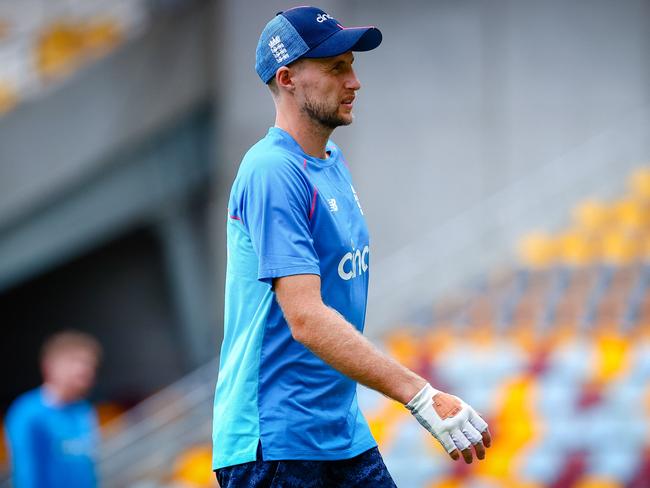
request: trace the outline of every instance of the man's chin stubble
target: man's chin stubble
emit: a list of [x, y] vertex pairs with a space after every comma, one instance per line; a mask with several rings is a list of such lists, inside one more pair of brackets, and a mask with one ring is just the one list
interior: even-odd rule
[[309, 102], [304, 105], [302, 109], [310, 118], [312, 120], [321, 126], [327, 129], [333, 130], [340, 126], [350, 125], [354, 119], [352, 115], [349, 120], [344, 119], [338, 116], [337, 112], [330, 113], [326, 113], [323, 106], [319, 106]]

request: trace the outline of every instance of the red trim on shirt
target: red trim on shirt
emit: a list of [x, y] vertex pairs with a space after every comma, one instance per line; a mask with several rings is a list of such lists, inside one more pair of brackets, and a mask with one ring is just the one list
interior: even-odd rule
[[316, 199], [318, 192], [317, 188], [315, 187], [314, 186], [314, 191], [312, 199], [312, 203], [310, 212], [309, 216], [309, 220], [311, 220], [314, 212], [316, 203]]

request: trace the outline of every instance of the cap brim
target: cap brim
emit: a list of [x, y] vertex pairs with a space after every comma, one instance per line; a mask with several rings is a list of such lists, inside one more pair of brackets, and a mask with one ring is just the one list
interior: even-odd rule
[[382, 35], [379, 29], [373, 26], [367, 27], [354, 27], [344, 28], [332, 35], [320, 44], [300, 57], [311, 58], [320, 58], [336, 56], [349, 51], [368, 51], [374, 49], [379, 46], [382, 41]]

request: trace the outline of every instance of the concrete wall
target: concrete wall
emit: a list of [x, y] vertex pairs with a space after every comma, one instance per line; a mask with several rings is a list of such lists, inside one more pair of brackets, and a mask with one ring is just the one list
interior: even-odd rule
[[[510, 258], [515, 236], [527, 229], [561, 225], [570, 205], [586, 196], [614, 194], [621, 189], [628, 169], [650, 160], [648, 104], [650, 100], [650, 4], [644, 0], [605, 1], [413, 1], [406, 3], [360, 0], [353, 2], [321, 2], [321, 6], [347, 25], [377, 24], [385, 36], [379, 50], [357, 55], [355, 66], [362, 85], [356, 104], [356, 120], [352, 126], [338, 129], [332, 137], [341, 145], [350, 164], [371, 231], [373, 272], [370, 307], [371, 330], [403, 314], [405, 302], [412, 306], [456, 286], [471, 275]], [[241, 155], [273, 124], [273, 108], [270, 97], [253, 70], [254, 52], [260, 30], [276, 11], [288, 7], [285, 2], [228, 2], [223, 3], [218, 14], [224, 40], [216, 42], [215, 56], [222, 60], [215, 79], [221, 119], [219, 126], [221, 177], [215, 203], [215, 215], [223, 216], [227, 192]], [[408, 255], [419, 242], [419, 251], [409, 260]], [[513, 207], [533, 210], [512, 214]], [[444, 234], [455, 220], [453, 235]], [[405, 292], [396, 294], [396, 284]]]
[[[98, 336], [106, 348], [106, 375], [101, 380], [100, 395], [137, 399], [212, 358], [216, 353], [217, 321], [209, 303], [209, 254], [205, 244], [206, 196], [210, 178], [213, 116], [210, 103], [212, 3], [196, 1], [177, 6], [167, 13], [157, 12], [148, 30], [101, 61], [76, 73], [45, 95], [0, 118], [0, 308], [4, 309], [6, 335], [12, 352], [31, 365], [31, 377], [20, 375], [0, 393], [1, 404], [36, 381], [34, 354], [45, 335], [66, 327], [82, 328]], [[148, 247], [131, 236], [140, 229], [154, 243]], [[137, 374], [125, 375], [129, 368], [137, 370]]]

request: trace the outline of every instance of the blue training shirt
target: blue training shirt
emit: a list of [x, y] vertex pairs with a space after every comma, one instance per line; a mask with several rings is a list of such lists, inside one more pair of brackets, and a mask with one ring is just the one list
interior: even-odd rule
[[227, 262], [224, 331], [214, 409], [213, 434], [213, 469], [254, 461], [260, 441], [263, 460], [330, 460], [349, 459], [377, 445], [357, 404], [356, 383], [331, 367], [294, 339], [272, 290], [272, 278], [301, 274], [320, 275], [323, 302], [341, 314], [361, 332], [364, 326], [368, 288], [369, 254], [369, 236], [361, 207], [340, 149], [330, 140], [326, 147], [328, 159], [320, 159], [307, 155], [287, 132], [274, 126], [244, 157], [233, 185], [229, 201], [227, 229]]
[[64, 405], [55, 405], [50, 401], [42, 387], [23, 394], [14, 401], [7, 414], [5, 427], [10, 449], [13, 485], [17, 488], [94, 488], [97, 484], [94, 466], [94, 456], [98, 441], [98, 431], [95, 413], [89, 402], [82, 401]]

